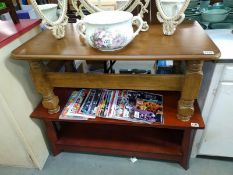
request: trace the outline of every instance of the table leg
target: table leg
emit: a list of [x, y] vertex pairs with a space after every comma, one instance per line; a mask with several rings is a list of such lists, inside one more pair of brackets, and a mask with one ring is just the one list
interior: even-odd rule
[[61, 151], [57, 145], [56, 146], [56, 142], [58, 139], [57, 132], [53, 122], [52, 121], [48, 121], [44, 120], [43, 121], [45, 125], [47, 134], [51, 148], [53, 155], [55, 156], [61, 152]]
[[38, 61], [31, 61], [30, 63], [29, 61], [30, 67], [30, 73], [34, 82], [36, 88], [39, 93], [42, 94], [43, 98], [42, 103], [45, 108], [48, 109], [48, 113], [53, 114], [51, 113], [56, 113], [60, 110], [60, 106], [58, 105], [59, 101], [58, 97], [54, 95], [53, 88], [50, 84], [46, 77], [46, 69], [42, 62]]
[[184, 130], [184, 134], [182, 144], [182, 151], [183, 155], [179, 163], [180, 163], [180, 164], [186, 171], [189, 167], [189, 162], [192, 149], [193, 142], [196, 131], [197, 130], [193, 129], [188, 128]]
[[199, 91], [203, 75], [202, 68], [203, 62], [201, 61], [187, 61], [186, 64], [186, 70], [185, 77], [181, 94], [181, 97], [178, 103], [178, 113], [177, 115], [178, 119], [182, 120], [183, 121], [189, 121], [192, 116], [194, 112], [194, 100], [197, 98]]

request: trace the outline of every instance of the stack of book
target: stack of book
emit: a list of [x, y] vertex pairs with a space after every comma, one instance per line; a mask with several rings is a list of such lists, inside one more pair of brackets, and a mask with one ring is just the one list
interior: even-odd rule
[[83, 120], [93, 119], [97, 117], [101, 117], [105, 118], [125, 120], [134, 122], [153, 123], [155, 122], [159, 123], [163, 123], [163, 96], [158, 94], [151, 93], [139, 91], [125, 90], [120, 90], [98, 89], [82, 89], [78, 91], [73, 91], [69, 99], [60, 116], [60, 119]]

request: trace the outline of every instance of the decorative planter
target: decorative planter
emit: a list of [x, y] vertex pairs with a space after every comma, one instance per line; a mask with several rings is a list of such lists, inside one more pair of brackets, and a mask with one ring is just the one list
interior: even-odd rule
[[[78, 23], [78, 29], [80, 33], [80, 34], [89, 44], [91, 46], [102, 51], [113, 51], [121, 49], [131, 42], [139, 32], [142, 28], [143, 24], [141, 17], [137, 16], [132, 17], [134, 16], [129, 12], [121, 11], [102, 11], [104, 12], [99, 12], [88, 15], [82, 20]], [[138, 28], [134, 33], [133, 28], [132, 24], [133, 24], [134, 23], [138, 24]]]

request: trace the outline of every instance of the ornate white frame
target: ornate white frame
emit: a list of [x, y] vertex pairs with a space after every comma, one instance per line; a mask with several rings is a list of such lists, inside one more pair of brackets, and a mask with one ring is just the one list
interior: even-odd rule
[[62, 13], [59, 17], [57, 21], [52, 21], [47, 18], [41, 11], [39, 8], [37, 3], [36, 0], [30, 0], [31, 2], [31, 3], [38, 14], [42, 19], [42, 23], [44, 24], [46, 28], [50, 29], [55, 38], [60, 39], [64, 37], [65, 35], [65, 27], [68, 22], [68, 17], [66, 16], [67, 10], [67, 0], [62, 0], [62, 2], [59, 0], [58, 0], [58, 4], [61, 9], [62, 9]]
[[163, 31], [164, 35], [173, 35], [176, 29], [177, 25], [179, 25], [182, 21], [183, 23], [184, 17], [185, 19], [185, 15], [184, 13], [189, 4], [190, 0], [185, 0], [184, 4], [183, 5], [179, 11], [176, 15], [172, 17], [168, 17], [164, 12], [161, 5], [161, 0], [156, 0], [156, 5], [158, 10], [157, 15], [158, 20], [162, 23], [163, 23]]
[[[38, 7], [36, 0], [30, 0], [34, 8], [42, 19], [45, 26], [47, 28], [52, 31], [52, 35], [53, 34], [55, 38], [60, 39], [64, 37], [65, 35], [65, 26], [66, 26], [68, 22], [68, 18], [67, 15], [66, 17], [68, 0], [58, 0], [58, 4], [59, 6], [62, 10], [62, 12], [57, 21], [52, 21], [47, 18], [41, 11]], [[163, 33], [166, 35], [170, 35], [174, 34], [175, 31], [178, 24], [179, 24], [183, 21], [185, 17], [184, 12], [188, 6], [190, 0], [185, 0], [185, 1], [179, 12], [173, 17], [168, 17], [164, 12], [161, 6], [161, 4], [160, 0], [155, 0], [158, 9], [157, 16], [158, 20], [162, 23], [163, 23]], [[138, 15], [143, 18], [144, 14], [148, 12], [147, 8], [151, 0], [129, 0], [119, 9], [116, 10], [121, 10], [131, 12], [137, 7], [141, 7]], [[90, 13], [98, 12], [103, 10], [94, 5], [87, 0], [79, 0], [79, 1], [81, 5], [77, 6], [77, 2], [78, 0], [71, 0], [71, 2], [73, 6], [76, 11], [76, 15], [81, 17], [82, 18], [85, 16], [82, 10], [83, 8], [85, 9]], [[150, 28], [149, 27], [146, 21], [144, 21], [141, 31], [146, 31]]]
[[[68, 17], [66, 16], [67, 10], [68, 0], [58, 0], [58, 4], [59, 6], [62, 10], [62, 12], [57, 21], [52, 21], [47, 18], [42, 12], [39, 8], [37, 3], [36, 0], [30, 0], [34, 8], [38, 14], [42, 19], [42, 22], [47, 29], [51, 30], [55, 38], [60, 39], [64, 37], [65, 35], [65, 26], [67, 25], [68, 21]], [[129, 0], [126, 4], [119, 9], [116, 10], [122, 10], [132, 12], [137, 6], [141, 7], [139, 15], [143, 18], [144, 14], [144, 13], [148, 12], [147, 8], [149, 4], [150, 0], [144, 0], [145, 3], [142, 3], [141, 0]], [[90, 13], [98, 12], [99, 11], [103, 11], [103, 10], [97, 7], [92, 4], [87, 0], [79, 0], [80, 1], [81, 5], [77, 8], [77, 0], [71, 0], [71, 2], [76, 11], [76, 16], [80, 15], [82, 19], [85, 15], [83, 13], [82, 8], [84, 8]], [[144, 20], [142, 31], [147, 31], [149, 28], [148, 24]]]

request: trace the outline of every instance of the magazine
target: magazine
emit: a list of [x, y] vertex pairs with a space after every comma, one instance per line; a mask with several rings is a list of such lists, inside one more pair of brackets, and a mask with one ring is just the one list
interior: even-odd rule
[[163, 103], [163, 99], [161, 95], [146, 92], [138, 91], [128, 91], [127, 98], [124, 110], [124, 114], [123, 118], [124, 118], [131, 121], [136, 121], [140, 120], [140, 121], [152, 123], [155, 122], [163, 123], [163, 119], [162, 114], [163, 109], [162, 105]]
[[86, 98], [89, 93], [90, 90], [88, 89], [81, 89], [79, 94], [75, 99], [75, 100], [72, 104], [71, 106], [70, 104], [70, 109], [68, 111], [66, 115], [71, 118], [81, 117], [81, 118], [85, 116], [83, 115], [81, 115], [80, 111], [84, 103]]
[[134, 116], [136, 119], [151, 122], [158, 122], [162, 123], [162, 106], [161, 101], [153, 100], [142, 99], [138, 99], [136, 103], [135, 111]]
[[118, 99], [117, 99], [115, 111], [116, 111], [115, 114], [115, 116], [113, 116], [114, 118], [123, 119], [123, 114], [127, 98], [127, 90], [120, 90], [118, 94]]
[[112, 100], [114, 91], [112, 90], [103, 90], [103, 94], [102, 95], [99, 103], [97, 109], [97, 113], [96, 115], [100, 117], [104, 117], [104, 118], [108, 117], [108, 114], [111, 107], [111, 104]]
[[101, 95], [100, 101], [97, 107], [97, 110], [96, 115], [99, 117], [104, 117], [104, 111], [107, 95], [107, 90], [103, 90], [102, 94]]
[[90, 114], [93, 113], [91, 110], [93, 100], [94, 100], [95, 95], [96, 91], [95, 89], [91, 89], [91, 91], [90, 89], [81, 107], [80, 108], [79, 112], [78, 110], [78, 115], [84, 117], [90, 118], [94, 118], [97, 116]]
[[76, 102], [78, 97], [80, 96], [81, 92], [82, 91], [73, 91], [69, 98], [67, 103], [64, 108], [59, 117], [59, 119], [63, 119], [78, 120], [86, 120], [86, 118], [74, 116], [69, 115], [69, 111], [75, 107], [73, 106], [78, 107], [75, 105], [75, 101]]
[[102, 90], [100, 89], [95, 89], [95, 95], [94, 95], [90, 109], [90, 115], [95, 116], [96, 116], [97, 109], [99, 102], [101, 98]]
[[117, 91], [116, 90], [112, 90], [110, 98], [109, 104], [106, 110], [106, 116], [105, 114], [106, 118], [111, 118], [111, 115], [113, 108], [115, 97]]
[[110, 118], [114, 118], [116, 115], [116, 106], [119, 94], [121, 91], [119, 90], [115, 90], [114, 93], [115, 93], [113, 98], [112, 101], [111, 107], [110, 107], [108, 116], [106, 117]]
[[111, 104], [114, 92], [113, 90], [108, 90], [107, 95], [105, 106], [104, 111], [104, 117], [107, 118], [108, 116], [108, 114], [112, 104]]

